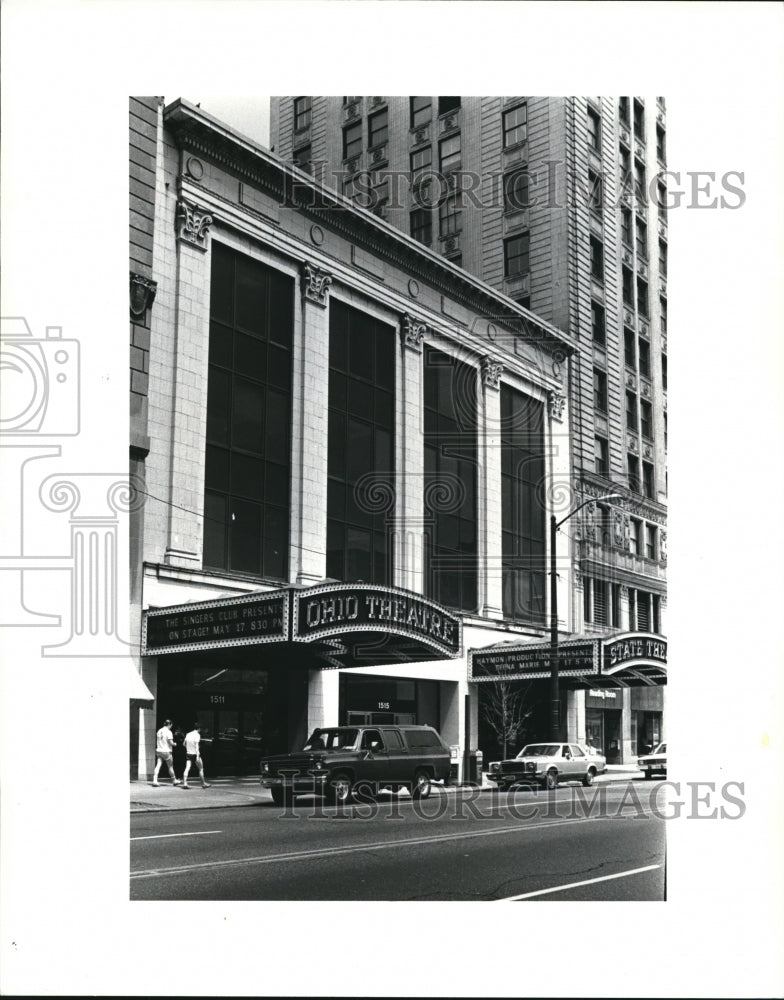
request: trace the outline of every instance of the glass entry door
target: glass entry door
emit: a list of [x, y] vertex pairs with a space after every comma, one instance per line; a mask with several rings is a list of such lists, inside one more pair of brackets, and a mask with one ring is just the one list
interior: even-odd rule
[[197, 709], [197, 718], [201, 728], [201, 749], [208, 781], [210, 776], [245, 775], [255, 775], [259, 773], [259, 761], [262, 751], [262, 715], [261, 711], [215, 708], [215, 709]]

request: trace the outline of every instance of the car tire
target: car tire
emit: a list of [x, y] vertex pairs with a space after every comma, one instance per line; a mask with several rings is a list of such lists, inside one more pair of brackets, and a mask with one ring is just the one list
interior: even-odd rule
[[593, 785], [596, 774], [595, 770], [590, 767], [586, 774], [583, 778], [582, 782], [585, 787], [589, 787]]
[[647, 780], [651, 780], [653, 775], [653, 774], [652, 770], [648, 769], [646, 769], [644, 773], [644, 779]]
[[558, 784], [558, 774], [556, 770], [552, 769], [546, 773], [544, 780], [543, 787], [548, 791], [556, 791]]
[[411, 787], [411, 792], [412, 798], [419, 799], [428, 798], [431, 793], [431, 779], [429, 774], [424, 771], [420, 770], [415, 773], [414, 780]]
[[334, 805], [343, 805], [350, 802], [352, 797], [353, 788], [351, 780], [347, 774], [340, 773], [329, 777], [327, 786], [326, 797], [329, 804]]

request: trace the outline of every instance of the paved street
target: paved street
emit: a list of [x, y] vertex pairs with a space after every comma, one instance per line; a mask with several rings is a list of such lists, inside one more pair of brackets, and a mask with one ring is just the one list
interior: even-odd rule
[[263, 800], [245, 808], [209, 808], [137, 813], [131, 816], [131, 899], [266, 900], [662, 900], [665, 892], [665, 824], [650, 807], [658, 782], [623, 781], [586, 788], [562, 786], [554, 795], [523, 789], [507, 794], [465, 788], [435, 793], [430, 799], [415, 803], [406, 795], [382, 794], [376, 802], [340, 808], [320, 806], [319, 800], [302, 797], [288, 813]]

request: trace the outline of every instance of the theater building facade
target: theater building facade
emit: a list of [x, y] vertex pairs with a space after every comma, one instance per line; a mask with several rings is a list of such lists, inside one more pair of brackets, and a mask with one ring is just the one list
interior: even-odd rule
[[[151, 700], [131, 702], [131, 777], [146, 778], [154, 765], [155, 731], [166, 716], [178, 732], [200, 723], [207, 768], [212, 775], [257, 774], [259, 754], [289, 751], [319, 725], [398, 722], [431, 723], [454, 749], [458, 769], [480, 742], [480, 690], [495, 669], [474, 660], [478, 652], [544, 643], [548, 633], [547, 519], [570, 485], [568, 373], [576, 342], [519, 305], [199, 109], [179, 99], [156, 110], [154, 132], [148, 134], [149, 228], [153, 241], [147, 298], [136, 328], [146, 330], [144, 401], [135, 400], [131, 471], [139, 502], [132, 513], [132, 619], [138, 640], [136, 663]], [[610, 656], [604, 645], [591, 650], [593, 668], [564, 683], [564, 720], [572, 739], [583, 739], [589, 727], [611, 726], [607, 691], [620, 692], [618, 732], [631, 753], [628, 688], [660, 685], [645, 673], [653, 652], [625, 657], [616, 677], [597, 668]], [[573, 606], [568, 537], [558, 539], [558, 606], [565, 639], [581, 612]]]

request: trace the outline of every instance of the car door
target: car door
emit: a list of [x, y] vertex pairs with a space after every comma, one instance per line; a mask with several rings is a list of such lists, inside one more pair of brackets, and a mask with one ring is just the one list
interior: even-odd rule
[[560, 753], [558, 763], [559, 772], [565, 781], [573, 778], [575, 773], [575, 763], [570, 745], [565, 744], [560, 747]]
[[581, 748], [576, 745], [570, 745], [572, 756], [571, 764], [572, 766], [572, 775], [576, 778], [582, 779], [587, 772], [588, 766], [588, 761], [587, 757]]
[[364, 729], [361, 736], [359, 760], [357, 761], [356, 772], [357, 781], [367, 780], [382, 785], [390, 781], [390, 758], [388, 750], [381, 733], [379, 729]]

